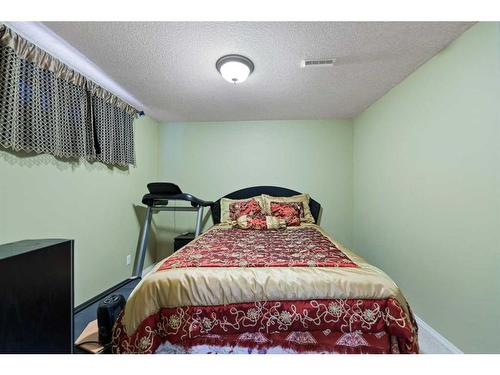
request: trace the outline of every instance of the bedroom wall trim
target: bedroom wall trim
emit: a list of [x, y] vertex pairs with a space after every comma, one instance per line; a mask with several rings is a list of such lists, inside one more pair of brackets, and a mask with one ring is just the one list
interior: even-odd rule
[[420, 350], [422, 354], [464, 354], [463, 352], [447, 339], [429, 325], [418, 316], [415, 313], [414, 316], [417, 322], [419, 329], [418, 333]]

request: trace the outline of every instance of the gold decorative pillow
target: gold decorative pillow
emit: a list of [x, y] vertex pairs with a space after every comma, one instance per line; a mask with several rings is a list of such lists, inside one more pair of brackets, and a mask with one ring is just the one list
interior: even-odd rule
[[266, 216], [266, 221], [267, 229], [277, 230], [278, 229], [283, 229], [287, 227], [285, 220], [282, 219], [277, 217], [271, 216]]
[[285, 220], [277, 217], [271, 216], [267, 216], [262, 213], [254, 215], [244, 215], [239, 217], [231, 223], [234, 228], [246, 229], [263, 230], [272, 230], [283, 229], [287, 227]]
[[264, 206], [262, 196], [256, 196], [251, 198], [245, 199], [236, 200], [225, 198], [220, 199], [220, 222], [223, 223], [230, 224], [234, 221], [239, 217], [245, 215], [254, 215], [263, 211]]
[[305, 193], [289, 197], [275, 197], [264, 194], [262, 196], [264, 204], [264, 210], [267, 215], [272, 215], [271, 204], [272, 202], [277, 203], [302, 203], [303, 210], [301, 210], [300, 215], [300, 221], [306, 223], [315, 223], [314, 217], [312, 215], [310, 210], [309, 203], [310, 198], [308, 194]]

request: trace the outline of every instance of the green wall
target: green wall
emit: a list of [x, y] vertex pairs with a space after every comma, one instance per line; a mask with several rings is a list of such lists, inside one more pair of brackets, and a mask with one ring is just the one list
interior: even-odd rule
[[368, 260], [385, 270], [401, 287], [414, 310], [420, 317], [465, 352], [500, 352], [500, 218], [500, 48], [499, 27], [497, 23], [481, 23], [474, 26], [374, 104], [354, 121], [354, 194], [353, 229], [354, 249]]
[[[348, 245], [351, 241], [352, 205], [352, 122], [348, 120], [329, 120], [305, 121], [212, 122], [208, 123], [169, 123], [160, 126], [160, 179], [175, 182], [184, 190], [206, 200], [215, 200], [226, 194], [244, 187], [260, 185], [277, 185], [308, 193], [323, 205], [322, 226], [339, 241]], [[193, 228], [195, 216], [187, 213], [163, 214], [160, 222], [162, 226], [160, 242], [165, 250], [172, 235]], [[209, 226], [213, 222], [207, 218]]]
[[[75, 240], [75, 304], [77, 305], [130, 276], [133, 264], [139, 232], [139, 221], [144, 213], [142, 209], [136, 207], [145, 191], [146, 183], [157, 178], [158, 166], [158, 124], [151, 119], [141, 118], [135, 122], [135, 137], [137, 166], [128, 169], [112, 168], [100, 163], [94, 163], [61, 161], [49, 155], [27, 155], [0, 150], [0, 244], [30, 238], [69, 238]], [[132, 257], [132, 265], [126, 266], [126, 257], [130, 253]]]

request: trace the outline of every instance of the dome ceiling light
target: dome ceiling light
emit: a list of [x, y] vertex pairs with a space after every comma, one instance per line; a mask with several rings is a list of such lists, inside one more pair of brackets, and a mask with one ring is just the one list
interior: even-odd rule
[[218, 59], [216, 63], [216, 68], [224, 79], [229, 82], [234, 84], [243, 82], [247, 79], [249, 75], [253, 72], [254, 68], [254, 64], [250, 59], [246, 57], [241, 55], [232, 54], [230, 55], [226, 55]]

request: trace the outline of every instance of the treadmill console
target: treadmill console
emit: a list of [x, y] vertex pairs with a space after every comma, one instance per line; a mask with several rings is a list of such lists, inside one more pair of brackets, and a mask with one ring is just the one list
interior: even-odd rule
[[175, 184], [167, 182], [157, 182], [153, 183], [150, 183], [146, 186], [151, 194], [173, 195], [183, 194], [180, 188]]

